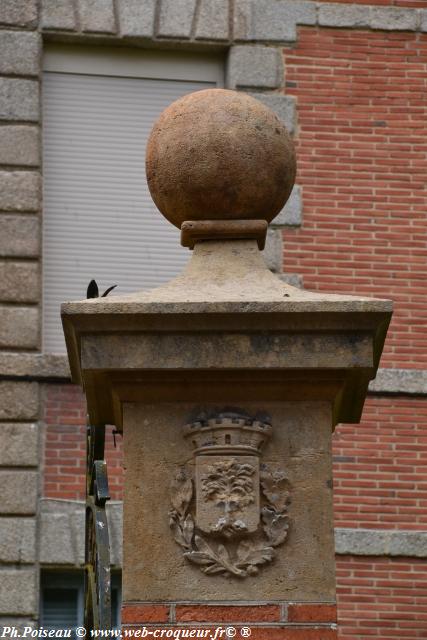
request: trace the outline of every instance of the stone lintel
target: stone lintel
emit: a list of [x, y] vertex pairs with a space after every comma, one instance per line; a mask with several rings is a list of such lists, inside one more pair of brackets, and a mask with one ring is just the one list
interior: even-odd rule
[[[278, 44], [297, 41], [297, 28], [304, 25], [359, 29], [363, 28], [396, 31], [426, 31], [426, 10], [422, 9], [387, 6], [377, 6], [373, 0], [371, 5], [360, 6], [356, 3], [341, 4], [336, 2], [324, 2], [318, 3], [313, 0], [202, 0], [198, 3], [194, 0], [158, 0], [115, 0], [118, 21], [115, 20], [112, 0], [42, 0], [42, 29], [47, 32], [72, 33], [88, 38], [93, 34], [105, 35], [111, 39], [138, 38], [142, 40], [160, 41], [197, 42], [203, 41], [218, 42]], [[24, 0], [14, 0], [17, 7], [15, 17], [12, 9], [4, 9], [5, 15], [0, 14], [0, 22], [14, 26], [25, 25], [25, 15], [21, 23], [19, 5], [25, 5]], [[28, 20], [36, 21], [32, 0], [25, 0], [29, 6]], [[233, 17], [232, 34], [229, 33], [230, 5]], [[156, 12], [158, 12], [158, 28], [156, 33]]]

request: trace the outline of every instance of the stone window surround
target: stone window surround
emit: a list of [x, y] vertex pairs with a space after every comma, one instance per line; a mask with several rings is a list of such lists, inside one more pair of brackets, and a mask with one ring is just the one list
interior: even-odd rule
[[[172, 41], [181, 45], [179, 49], [226, 52], [226, 77], [225, 86], [236, 89], [243, 89], [270, 106], [284, 122], [291, 134], [295, 129], [295, 107], [293, 99], [278, 92], [284, 85], [284, 70], [280, 48], [255, 45], [234, 45], [225, 31], [220, 32], [218, 21], [209, 11], [207, 6], [203, 9], [204, 1], [197, 3], [190, 0], [171, 3], [166, 0], [156, 5], [157, 17], [153, 14], [153, 22], [149, 31], [143, 20], [138, 31], [134, 23], [129, 22], [134, 3], [121, 0], [116, 3], [116, 13], [112, 12], [112, 3], [98, 3], [98, 11], [90, 16], [83, 10], [84, 3], [74, 7], [74, 23], [71, 19], [70, 2], [62, 3], [62, 8], [48, 0], [44, 0], [42, 11], [42, 29], [45, 42], [58, 41], [77, 44], [110, 45], [124, 44], [131, 47], [158, 48], [160, 43], [162, 49], [169, 49]], [[302, 205], [300, 188], [296, 186], [288, 203], [270, 227], [264, 255], [270, 269], [292, 284], [300, 286], [302, 281], [297, 274], [282, 274], [282, 252], [281, 229], [286, 226], [300, 226]], [[219, 0], [217, 7], [227, 11], [227, 20], [221, 25], [228, 30], [230, 16], [228, 12], [231, 5], [228, 1]], [[154, 3], [143, 0], [139, 3], [149, 12]], [[53, 378], [62, 373], [54, 368], [49, 371]], [[191, 10], [197, 9], [197, 19], [195, 13], [190, 21]], [[212, 33], [207, 32], [210, 24], [214, 26]], [[120, 33], [114, 26], [120, 21]], [[45, 362], [45, 367], [53, 360], [48, 358]], [[60, 369], [65, 369], [66, 363], [61, 362]], [[101, 32], [112, 34], [107, 39]], [[79, 7], [80, 12], [76, 20], [76, 11]]]

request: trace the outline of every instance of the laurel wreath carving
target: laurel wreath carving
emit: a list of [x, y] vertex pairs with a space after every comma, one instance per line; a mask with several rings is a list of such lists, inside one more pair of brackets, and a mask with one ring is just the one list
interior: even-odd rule
[[[221, 574], [227, 576], [233, 575], [241, 578], [256, 575], [260, 566], [272, 561], [275, 556], [274, 548], [282, 544], [287, 538], [289, 527], [289, 520], [287, 512], [290, 499], [288, 488], [289, 484], [285, 474], [281, 471], [270, 472], [265, 466], [261, 473], [261, 488], [267, 504], [261, 509], [262, 526], [266, 540], [257, 541], [246, 539], [239, 541], [233, 554], [221, 543], [216, 543], [215, 547], [196, 530], [193, 515], [188, 511], [193, 497], [193, 480], [187, 469], [182, 468], [173, 480], [171, 487], [171, 499], [172, 507], [169, 512], [169, 521], [176, 543], [183, 548], [185, 557], [191, 562], [197, 565], [207, 575]], [[214, 472], [206, 480], [203, 490], [205, 495], [216, 498], [224, 488], [224, 483], [231, 482], [231, 478], [219, 479]], [[231, 486], [243, 486], [242, 492], [247, 495], [251, 480], [249, 468], [240, 475], [240, 482]]]

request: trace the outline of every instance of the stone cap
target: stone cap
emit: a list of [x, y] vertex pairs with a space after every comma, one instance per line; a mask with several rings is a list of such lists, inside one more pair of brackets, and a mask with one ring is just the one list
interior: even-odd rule
[[[282, 209], [289, 197], [295, 180], [296, 162], [293, 142], [282, 122], [267, 105], [244, 93], [222, 89], [207, 89], [189, 94], [176, 100], [163, 111], [154, 125], [147, 144], [146, 161], [147, 183], [154, 202], [167, 220], [182, 230], [183, 245], [191, 248], [198, 235], [191, 232], [194, 226], [204, 231], [201, 239], [258, 238], [260, 246], [264, 243], [267, 225]], [[193, 226], [186, 226], [189, 221]]]
[[[213, 389], [220, 379], [230, 379], [230, 388], [241, 390], [245, 384], [260, 384], [264, 391], [279, 400], [302, 393], [320, 395], [334, 404], [334, 422], [358, 422], [369, 382], [375, 375], [391, 315], [391, 301], [302, 291], [284, 283], [273, 275], [264, 264], [255, 241], [228, 241], [211, 251], [211, 241], [196, 244], [192, 259], [184, 273], [173, 281], [152, 291], [62, 304], [62, 317], [73, 381], [85, 386], [91, 419], [94, 423], [105, 422], [121, 427], [121, 402], [137, 401], [155, 385], [157, 400], [171, 401], [167, 394], [175, 390], [176, 396], [204, 384]], [[206, 268], [199, 270], [199, 260]], [[186, 380], [186, 388], [182, 388], [182, 379]]]

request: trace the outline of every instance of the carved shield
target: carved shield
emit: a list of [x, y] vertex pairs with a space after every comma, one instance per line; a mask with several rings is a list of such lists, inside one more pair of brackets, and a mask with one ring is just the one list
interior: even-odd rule
[[221, 456], [213, 455], [197, 455], [196, 460], [196, 526], [205, 533], [220, 535], [231, 538], [243, 533], [251, 533], [257, 530], [260, 519], [260, 495], [259, 460], [258, 456], [246, 455]]

